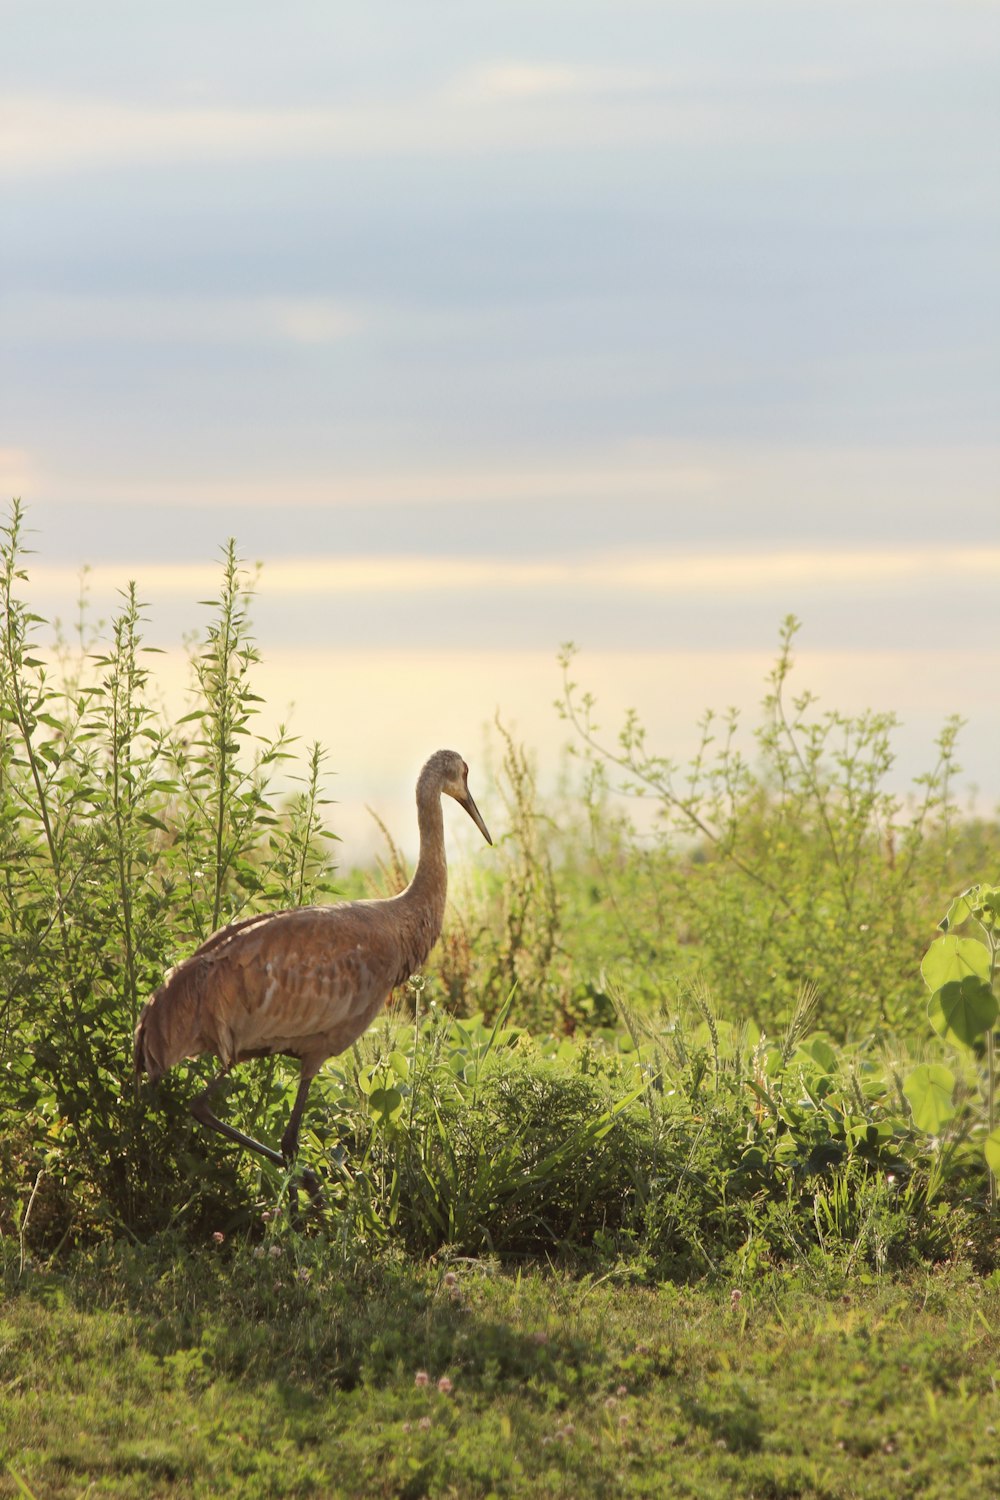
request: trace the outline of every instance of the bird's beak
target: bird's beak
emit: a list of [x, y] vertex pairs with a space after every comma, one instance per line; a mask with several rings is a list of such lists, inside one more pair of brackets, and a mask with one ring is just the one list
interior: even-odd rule
[[492, 846], [493, 841], [474, 801], [467, 788], [464, 797], [457, 799], [472, 819], [483, 835], [487, 843]]

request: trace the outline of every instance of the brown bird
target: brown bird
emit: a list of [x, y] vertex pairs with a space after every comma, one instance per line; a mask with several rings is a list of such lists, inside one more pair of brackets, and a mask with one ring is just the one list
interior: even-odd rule
[[[219, 1057], [223, 1070], [190, 1104], [197, 1120], [282, 1167], [294, 1159], [308, 1087], [325, 1060], [344, 1051], [366, 1030], [393, 990], [423, 965], [440, 934], [446, 901], [447, 876], [441, 796], [447, 793], [463, 806], [490, 845], [493, 841], [468, 789], [468, 766], [457, 752], [439, 749], [422, 767], [416, 789], [420, 842], [417, 868], [409, 887], [393, 898], [297, 908], [240, 920], [215, 933], [173, 971], [143, 1007], [135, 1032], [134, 1055], [137, 1075], [145, 1071], [154, 1083], [181, 1060], [209, 1053]], [[235, 1063], [276, 1053], [300, 1059], [300, 1084], [278, 1152], [218, 1119], [209, 1102]]]

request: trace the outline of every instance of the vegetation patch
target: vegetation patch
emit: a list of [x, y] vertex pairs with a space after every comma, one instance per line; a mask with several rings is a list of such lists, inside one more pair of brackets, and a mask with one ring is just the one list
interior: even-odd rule
[[[161, 719], [136, 585], [105, 632], [82, 623], [70, 642], [28, 608], [20, 507], [14, 506], [0, 546], [0, 1253], [0, 1495], [541, 1495], [980, 1496], [997, 1491], [997, 946], [996, 823], [963, 817], [954, 800], [958, 722], [945, 724], [929, 771], [905, 798], [887, 790], [894, 723], [889, 715], [844, 716], [791, 689], [796, 621], [786, 621], [760, 724], [748, 742], [734, 719], [708, 716], [693, 764], [677, 768], [654, 753], [635, 714], [606, 742], [567, 652], [561, 708], [575, 743], [559, 795], [540, 798], [530, 756], [497, 721], [489, 822], [500, 830], [491, 860], [456, 882], [441, 945], [364, 1038], [315, 1080], [300, 1153], [323, 1184], [323, 1203], [306, 1207], [290, 1174], [204, 1135], [186, 1109], [202, 1082], [197, 1064], [178, 1066], [154, 1091], [131, 1076], [131, 1038], [139, 1008], [167, 970], [222, 924], [252, 912], [400, 889], [409, 872], [391, 838], [377, 870], [334, 872], [320, 745], [295, 769], [290, 735], [257, 735], [251, 578], [229, 543], [203, 628], [192, 637], [190, 711], [175, 725]], [[265, 1058], [234, 1071], [224, 1111], [251, 1136], [277, 1141], [297, 1082], [284, 1061]], [[640, 832], [629, 811], [638, 797], [655, 808]]]

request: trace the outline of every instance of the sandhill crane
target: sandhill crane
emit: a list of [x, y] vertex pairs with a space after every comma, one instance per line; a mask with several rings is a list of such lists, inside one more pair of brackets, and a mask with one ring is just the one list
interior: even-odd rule
[[[310, 1083], [325, 1060], [344, 1051], [365, 1031], [392, 991], [424, 964], [440, 933], [446, 901], [447, 875], [441, 794], [459, 801], [490, 845], [493, 841], [468, 789], [468, 766], [457, 752], [439, 749], [422, 767], [416, 789], [419, 835], [419, 860], [410, 886], [391, 899], [303, 907], [247, 918], [219, 930], [176, 968], [143, 1007], [135, 1032], [134, 1055], [137, 1075], [145, 1071], [154, 1082], [183, 1059], [214, 1053], [223, 1070], [189, 1105], [197, 1120], [282, 1167], [290, 1164], [296, 1154], [300, 1124]], [[300, 1059], [300, 1084], [278, 1152], [217, 1118], [209, 1102], [235, 1063], [276, 1053]], [[307, 1185], [314, 1188], [313, 1174], [304, 1174]]]

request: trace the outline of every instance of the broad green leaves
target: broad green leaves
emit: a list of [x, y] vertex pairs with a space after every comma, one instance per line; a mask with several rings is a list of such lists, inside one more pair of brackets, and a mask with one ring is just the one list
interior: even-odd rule
[[[921, 972], [932, 993], [928, 1006], [928, 1018], [939, 1035], [970, 1047], [974, 1046], [995, 1023], [1000, 1012], [991, 984], [991, 949], [977, 938], [955, 936], [950, 933], [934, 940], [921, 962]], [[942, 927], [967, 920], [973, 913], [972, 893], [980, 888], [974, 888], [952, 903]]]
[[976, 975], [969, 975], [960, 981], [951, 981], [935, 991], [928, 1004], [928, 1015], [934, 1029], [942, 1036], [955, 1039], [967, 1046], [973, 1046], [997, 1020], [998, 1005], [990, 984]]
[[[981, 1045], [985, 1056], [987, 1138], [984, 1149], [989, 1175], [989, 1206], [991, 1214], [997, 1206], [997, 1174], [1000, 1169], [1000, 1129], [996, 1128], [996, 1055], [994, 1031], [1000, 1012], [995, 989], [1000, 941], [1000, 887], [974, 884], [952, 901], [939, 929], [945, 934], [930, 945], [921, 965], [921, 972], [932, 994], [928, 1004], [928, 1017], [935, 1030], [944, 1038], [974, 1049]], [[913, 1071], [904, 1086], [917, 1126], [935, 1134], [957, 1114], [953, 1101], [954, 1076], [943, 1066], [924, 1066]], [[956, 937], [950, 928], [975, 922], [982, 937]]]
[[953, 1098], [956, 1080], [954, 1074], [941, 1064], [925, 1064], [917, 1067], [908, 1076], [903, 1086], [903, 1090], [910, 1104], [914, 1122], [918, 1128], [932, 1135], [937, 1135], [953, 1119], [956, 1112]]
[[[933, 992], [928, 1005], [928, 1015], [932, 1025], [939, 1034], [971, 1047], [995, 1024], [999, 1011], [991, 983], [991, 953], [989, 947], [977, 938], [959, 937], [948, 934], [937, 939], [931, 944], [921, 964], [921, 972], [928, 986]], [[944, 923], [966, 920], [972, 912], [968, 893], [952, 903]]]
[[922, 975], [929, 989], [934, 991], [951, 982], [963, 980], [969, 976], [977, 976], [983, 980], [988, 980], [990, 971], [990, 955], [985, 945], [976, 938], [963, 938], [947, 935], [933, 941], [920, 966]]

